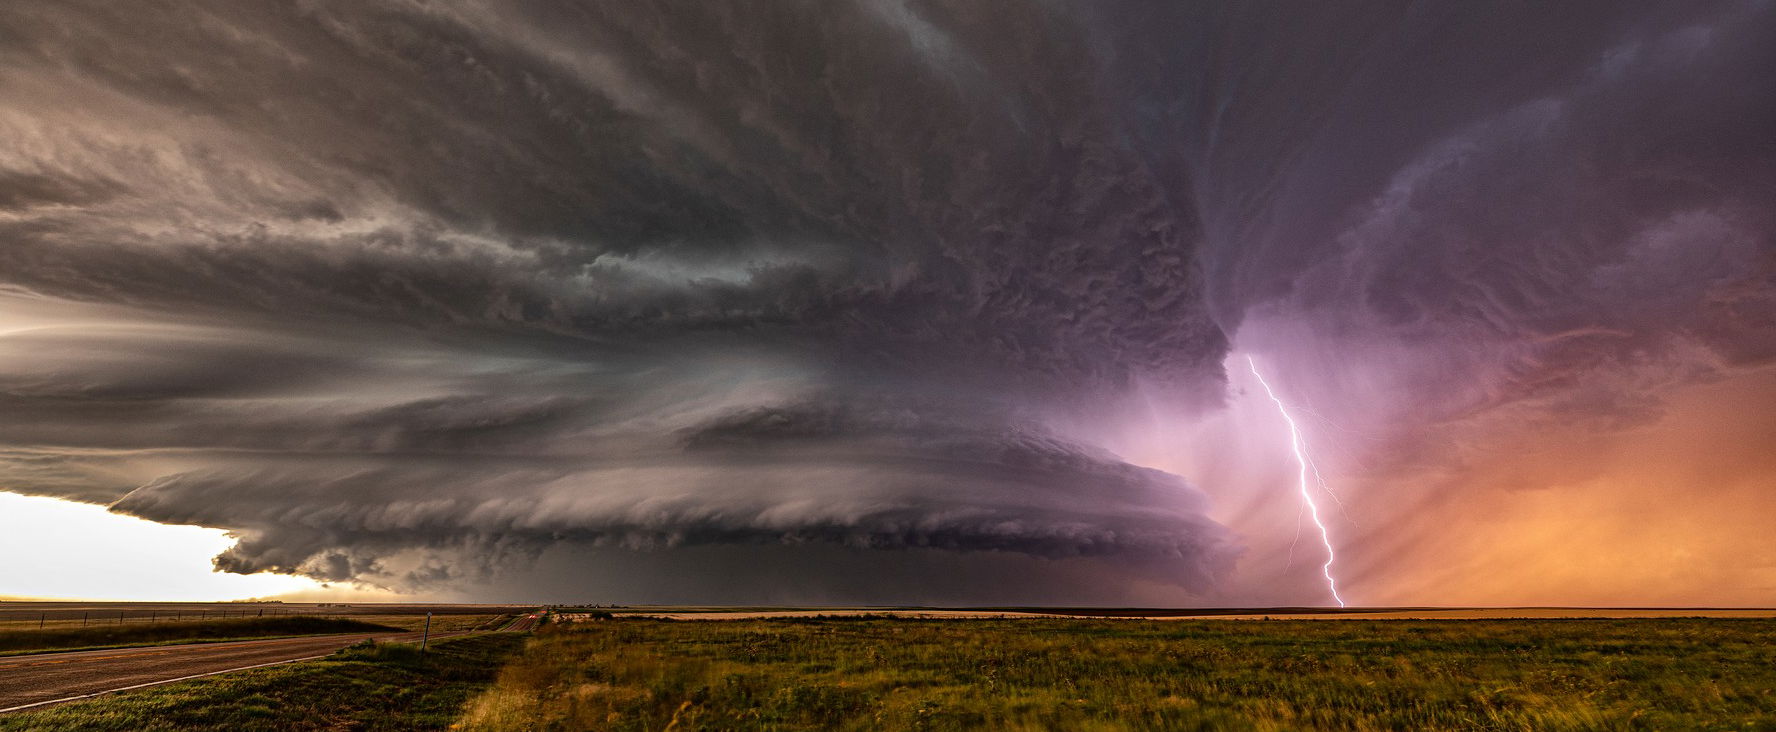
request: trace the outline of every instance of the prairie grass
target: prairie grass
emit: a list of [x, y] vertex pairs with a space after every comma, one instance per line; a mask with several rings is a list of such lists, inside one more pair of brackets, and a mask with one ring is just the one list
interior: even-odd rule
[[[506, 614], [438, 614], [431, 619], [431, 631], [435, 633], [477, 630], [495, 630], [514, 617]], [[357, 617], [357, 619], [411, 631], [419, 631], [426, 625], [425, 615], [366, 615]]]
[[43, 731], [101, 732], [189, 730], [271, 731], [368, 730], [436, 730], [448, 728], [460, 715], [464, 703], [491, 682], [502, 661], [517, 651], [524, 640], [520, 634], [501, 633], [471, 636], [438, 642], [423, 656], [415, 646], [403, 644], [361, 644], [325, 659], [251, 670], [110, 695], [29, 712], [0, 715], [0, 732]]
[[626, 619], [547, 626], [500, 674], [498, 681], [471, 704], [461, 726], [473, 730], [837, 730], [1428, 729], [1776, 729], [1776, 620], [1652, 620], [1374, 621], [839, 620], [678, 622]]
[[35, 629], [0, 631], [0, 655], [28, 652], [116, 647], [181, 642], [216, 641], [253, 638], [341, 633], [394, 631], [399, 628], [359, 620], [300, 616], [275, 617], [158, 624], [124, 625], [95, 625], [88, 627]]

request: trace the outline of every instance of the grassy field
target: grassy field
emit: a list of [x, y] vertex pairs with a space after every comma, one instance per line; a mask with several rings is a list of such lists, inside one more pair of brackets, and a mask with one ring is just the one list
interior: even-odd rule
[[193, 603], [68, 602], [0, 600], [0, 631], [108, 626], [163, 625], [173, 623], [208, 623], [222, 620], [295, 616], [350, 618], [400, 627], [417, 626], [428, 612], [434, 614], [434, 630], [448, 623], [450, 629], [467, 629], [496, 617], [508, 617], [531, 610], [528, 606], [385, 603], [361, 603], [357, 604], [254, 602]]
[[[494, 630], [508, 622], [514, 616], [482, 614], [484, 615], [435, 615], [431, 621], [431, 629], [433, 633], [475, 630]], [[421, 630], [427, 622], [424, 615], [400, 615], [398, 616], [361, 616], [356, 619], [372, 622], [405, 630], [416, 631]]]
[[616, 620], [549, 626], [470, 707], [462, 727], [483, 730], [1150, 729], [1776, 729], [1776, 620], [1659, 620], [1449, 621], [1326, 621], [870, 620], [687, 622]]
[[124, 625], [102, 625], [85, 627], [13, 630], [0, 631], [0, 656], [16, 653], [89, 648], [105, 648], [178, 642], [214, 641], [253, 638], [341, 633], [393, 631], [401, 628], [353, 619], [293, 616], [156, 624]]
[[48, 731], [277, 730], [446, 730], [458, 717], [465, 702], [490, 683], [501, 663], [525, 642], [521, 634], [489, 634], [438, 642], [422, 657], [412, 645], [387, 645], [349, 649], [324, 660], [291, 664], [166, 685], [52, 707], [44, 710], [0, 716], [0, 731]]
[[[78, 629], [83, 628], [161, 626], [181, 624], [199, 625], [238, 620], [233, 618], [159, 618], [151, 620], [133, 617], [120, 624], [113, 618], [100, 622], [81, 623], [78, 619], [72, 621], [52, 620], [46, 623], [35, 621], [0, 621], [0, 634], [17, 631]], [[512, 614], [434, 615], [432, 628], [437, 631], [484, 629], [490, 625], [496, 625], [512, 618]], [[353, 615], [314, 615], [264, 616], [266, 620], [288, 617], [320, 617], [355, 620], [409, 630], [417, 630], [426, 622], [423, 613], [416, 615], [391, 615], [375, 614]]]

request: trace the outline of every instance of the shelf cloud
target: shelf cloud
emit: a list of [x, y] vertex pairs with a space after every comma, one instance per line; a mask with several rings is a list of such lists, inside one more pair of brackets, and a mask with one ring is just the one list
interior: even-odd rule
[[[1207, 460], [1136, 459], [1126, 427], [1152, 418], [1211, 419], [1239, 399], [1222, 362], [1236, 349], [1265, 355], [1292, 396], [1379, 434], [1346, 474], [1376, 509], [1351, 552], [1374, 596], [1407, 598], [1437, 584], [1392, 551], [1430, 533], [1403, 506], [1456, 506], [1503, 484], [1561, 482], [1503, 456], [1535, 429], [1619, 436], [1660, 423], [1695, 386], [1729, 383], [1751, 402], [1776, 395], [1762, 378], [1776, 358], [1776, 148], [1768, 3], [1569, 3], [1556, 8], [1208, 4], [894, 1], [845, 3], [513, 2], [102, 3], [21, 1], [0, 10], [0, 404], [0, 489], [95, 502], [154, 521], [224, 527], [240, 538], [216, 566], [441, 594], [513, 577], [556, 549], [599, 556], [803, 552], [808, 598], [844, 583], [852, 561], [1013, 558], [1033, 596], [1059, 602], [1125, 599], [1130, 581], [1162, 587], [1169, 602], [1251, 599], [1238, 576], [1291, 528], [1229, 509], [1257, 489], [1211, 483]], [[659, 597], [600, 570], [586, 596]], [[701, 576], [713, 601], [733, 599], [731, 563]], [[1195, 432], [1178, 453], [1224, 455], [1226, 439]], [[937, 600], [965, 603], [1010, 595], [959, 583]]]

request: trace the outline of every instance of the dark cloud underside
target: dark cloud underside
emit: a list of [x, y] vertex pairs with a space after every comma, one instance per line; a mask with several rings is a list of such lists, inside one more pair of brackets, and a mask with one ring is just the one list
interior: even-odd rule
[[315, 2], [11, 2], [0, 14], [0, 379], [0, 488], [104, 502], [150, 520], [228, 527], [242, 539], [217, 565], [411, 588], [457, 587], [498, 576], [552, 550], [769, 553], [807, 546], [810, 588], [845, 571], [844, 551], [907, 558], [985, 553], [1053, 562], [1055, 600], [1091, 595], [1076, 560], [1201, 593], [1231, 572], [1241, 540], [1211, 519], [1205, 493], [1174, 476], [1132, 465], [1066, 424], [1118, 419], [1142, 395], [1183, 411], [1215, 408], [1231, 339], [1248, 323], [1287, 320], [1357, 342], [1420, 343], [1485, 392], [1430, 378], [1432, 420], [1521, 403], [1621, 418], [1626, 399], [1591, 399], [1573, 384], [1685, 383], [1776, 358], [1772, 124], [1770, 7], [1751, 3], [1315, 7], [1131, 2]]

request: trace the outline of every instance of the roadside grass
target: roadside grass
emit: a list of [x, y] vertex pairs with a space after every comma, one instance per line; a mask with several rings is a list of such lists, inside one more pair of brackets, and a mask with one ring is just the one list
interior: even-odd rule
[[491, 682], [502, 662], [520, 649], [525, 637], [520, 634], [488, 634], [435, 642], [423, 656], [410, 644], [360, 644], [324, 659], [251, 670], [115, 694], [29, 712], [0, 715], [0, 731], [106, 731], [239, 730], [244, 732], [298, 730], [436, 730], [448, 728], [459, 716], [466, 701]]
[[[440, 614], [433, 617], [431, 627], [433, 633], [480, 630], [496, 630], [515, 616], [508, 614]], [[426, 617], [422, 614], [418, 615], [357, 616], [360, 619], [370, 621], [404, 630], [419, 631], [425, 626]]]
[[619, 619], [547, 626], [468, 708], [462, 727], [473, 730], [837, 730], [1422, 729], [1776, 729], [1776, 621], [1710, 619], [1382, 621], [811, 620], [685, 622]]
[[353, 619], [294, 616], [140, 625], [100, 625], [78, 628], [0, 631], [0, 655], [197, 642], [214, 642], [243, 639], [340, 633], [396, 631], [401, 628]]

